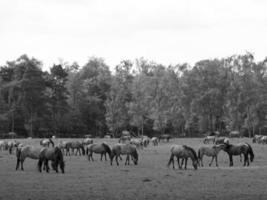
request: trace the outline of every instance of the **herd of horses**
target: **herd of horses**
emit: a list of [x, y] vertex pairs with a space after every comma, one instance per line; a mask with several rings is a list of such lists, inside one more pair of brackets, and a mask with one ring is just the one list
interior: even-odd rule
[[[107, 160], [107, 154], [110, 161], [110, 165], [113, 165], [114, 159], [119, 166], [119, 160], [122, 161], [122, 155], [126, 155], [125, 165], [130, 165], [131, 160], [136, 166], [138, 163], [138, 152], [152, 143], [153, 146], [158, 146], [160, 141], [164, 140], [168, 143], [172, 137], [166, 134], [159, 137], [150, 138], [146, 136], [140, 137], [133, 137], [125, 135], [118, 139], [118, 143], [111, 145], [105, 142], [95, 143], [92, 138], [86, 138], [81, 141], [66, 141], [62, 140], [57, 144], [50, 138], [41, 140], [39, 146], [27, 145], [14, 141], [0, 141], [0, 150], [8, 150], [10, 154], [16, 148], [16, 155], [17, 161], [16, 166], [16, 170], [20, 169], [24, 170], [23, 164], [26, 158], [38, 160], [37, 165], [39, 171], [45, 170], [46, 172], [50, 172], [50, 167], [57, 172], [59, 167], [63, 174], [65, 171], [65, 165], [64, 156], [79, 155], [84, 155], [88, 156], [88, 161], [94, 161], [93, 154], [100, 154], [102, 159], [104, 155], [106, 162]], [[170, 157], [167, 166], [173, 165], [172, 166], [175, 170], [175, 165], [174, 161], [176, 156], [178, 167], [180, 169], [187, 169], [187, 165], [188, 159], [191, 159], [193, 168], [203, 167], [203, 159], [204, 155], [211, 158], [209, 165], [210, 167], [215, 159], [217, 168], [218, 164], [217, 158], [220, 151], [224, 151], [228, 154], [230, 166], [233, 166], [233, 156], [240, 156], [240, 160], [242, 161], [242, 154], [244, 158], [244, 166], [249, 166], [250, 162], [252, 162], [254, 158], [254, 153], [250, 144], [244, 142], [236, 144], [230, 144], [230, 139], [226, 137], [208, 136], [202, 141], [205, 145], [200, 147], [197, 151], [193, 148], [187, 145], [177, 145], [177, 144], [170, 146]], [[258, 142], [259, 138], [254, 136], [253, 142]], [[206, 145], [212, 143], [212, 145]]]

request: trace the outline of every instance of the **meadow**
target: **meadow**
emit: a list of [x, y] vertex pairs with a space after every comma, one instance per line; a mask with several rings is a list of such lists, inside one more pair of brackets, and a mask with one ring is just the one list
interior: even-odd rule
[[[252, 144], [251, 139], [245, 138], [235, 138], [230, 140], [231, 143], [237, 143], [241, 141], [249, 142], [254, 150], [255, 158], [249, 167], [243, 167], [241, 162], [239, 156], [234, 157], [234, 167], [229, 167], [228, 155], [222, 151], [219, 154], [218, 161], [219, 167], [215, 167], [215, 161], [211, 167], [207, 166], [211, 158], [204, 157], [204, 166], [194, 171], [190, 160], [188, 163], [188, 170], [183, 170], [168, 168], [167, 164], [170, 154], [170, 146], [173, 144], [185, 144], [190, 146], [197, 150], [199, 147], [204, 145], [201, 138], [188, 138], [184, 139], [173, 139], [168, 143], [162, 142], [157, 146], [148, 145], [148, 147], [138, 151], [139, 155], [139, 161], [137, 166], [132, 163], [128, 166], [124, 165], [125, 156], [119, 166], [115, 165], [111, 166], [109, 161], [100, 161], [100, 155], [94, 154], [95, 162], [89, 162], [87, 156], [65, 156], [66, 165], [65, 174], [56, 174], [53, 170], [49, 173], [44, 172], [40, 173], [37, 169], [37, 160], [26, 159], [24, 163], [24, 171], [15, 171], [16, 159], [15, 154], [9, 155], [8, 151], [0, 152], [0, 200], [13, 199], [31, 200], [40, 199], [58, 199], [62, 200], [75, 199], [107, 199], [111, 200], [124, 199], [152, 199], [156, 200], [169, 199], [256, 199], [267, 199], [267, 145]], [[23, 139], [21, 143], [39, 145], [40, 139]], [[117, 142], [117, 139], [94, 139], [95, 144], [104, 141], [111, 145]], [[65, 139], [55, 139], [56, 143]]]

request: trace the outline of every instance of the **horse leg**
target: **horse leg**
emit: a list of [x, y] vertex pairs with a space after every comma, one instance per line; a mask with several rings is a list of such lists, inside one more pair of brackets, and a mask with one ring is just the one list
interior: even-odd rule
[[16, 170], [19, 168], [20, 159], [18, 157], [17, 159]]
[[127, 154], [126, 161], [125, 160], [125, 165], [127, 165], [127, 162], [129, 166], [129, 154]]
[[48, 159], [45, 159], [45, 162], [46, 172], [49, 173], [49, 170]]
[[233, 166], [233, 159], [232, 155], [229, 155], [230, 165], [230, 167]]
[[200, 154], [200, 162], [202, 167], [204, 167], [203, 162], [203, 154]]
[[215, 159], [216, 163], [216, 167], [218, 167], [217, 156], [216, 154]]
[[188, 158], [185, 158], [185, 166], [184, 168], [186, 171], [187, 167], [187, 162]]
[[104, 153], [105, 159], [106, 162], [107, 160], [106, 153]]
[[39, 158], [38, 165], [39, 172], [42, 172], [42, 160], [40, 159]]
[[25, 171], [24, 170], [23, 164], [24, 160], [25, 159], [22, 159], [21, 161], [20, 159], [21, 166], [21, 170]]
[[177, 156], [177, 163], [180, 170], [181, 168], [180, 163], [180, 159], [177, 155], [176, 158]]
[[240, 162], [242, 162], [242, 154], [240, 154]]
[[116, 155], [116, 159], [117, 167], [119, 164], [118, 159], [118, 155]]
[[103, 153], [101, 153], [101, 157], [100, 159], [102, 162]]
[[209, 166], [211, 166], [213, 162], [214, 158], [214, 156], [212, 156], [212, 159], [210, 163], [209, 162]]

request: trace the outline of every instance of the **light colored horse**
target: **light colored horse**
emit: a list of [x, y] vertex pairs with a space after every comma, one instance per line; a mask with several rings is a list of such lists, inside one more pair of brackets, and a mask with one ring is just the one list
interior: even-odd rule
[[131, 139], [131, 136], [129, 135], [124, 135], [120, 137], [118, 142], [121, 143], [129, 143]]
[[204, 144], [207, 144], [211, 142], [214, 144], [215, 142], [216, 136], [206, 136], [203, 141]]
[[39, 159], [39, 157], [43, 149], [44, 151], [45, 147], [37, 147], [29, 145], [25, 145], [27, 146], [21, 146], [17, 148], [17, 155], [16, 153], [17, 158], [16, 171], [19, 167], [20, 164], [21, 166], [21, 170], [24, 170], [23, 165], [24, 162], [26, 158], [37, 159]]
[[214, 158], [215, 158], [217, 168], [218, 166], [217, 157], [220, 151], [224, 148], [224, 144], [218, 144], [220, 145], [215, 145], [211, 147], [204, 146], [199, 148], [198, 153], [198, 158], [200, 163], [202, 167], [204, 166], [203, 163], [203, 156], [205, 155], [209, 157], [212, 157], [211, 162], [210, 161], [209, 166], [211, 166], [213, 162]]
[[150, 138], [147, 136], [142, 136], [142, 142], [144, 147], [147, 147], [148, 146], [150, 142]]
[[136, 146], [131, 144], [124, 144], [118, 143], [113, 146], [111, 150], [111, 165], [112, 165], [114, 157], [115, 157], [117, 165], [119, 165], [118, 159], [120, 156], [121, 155], [126, 155], [126, 158], [125, 165], [130, 164], [130, 155], [132, 159], [132, 160], [136, 166], [138, 163], [138, 155]]
[[0, 150], [3, 151], [8, 149], [8, 145], [7, 141], [1, 140], [0, 143]]
[[82, 143], [85, 147], [86, 146], [90, 144], [93, 144], [93, 139], [91, 138], [85, 138], [86, 139], [83, 139]]
[[92, 158], [93, 153], [100, 154], [101, 154], [101, 156], [100, 160], [102, 161], [103, 154], [105, 156], [105, 160], [107, 160], [106, 158], [106, 154], [107, 152], [111, 160], [111, 150], [109, 146], [105, 143], [98, 144], [94, 143], [95, 144], [91, 144], [87, 145], [86, 150], [86, 154], [88, 155], [88, 159], [90, 162], [90, 160], [94, 161], [93, 156]]
[[54, 141], [53, 143], [52, 139], [48, 138], [50, 139], [44, 138], [46, 139], [42, 139], [40, 142], [40, 145], [45, 147], [49, 147], [51, 143], [52, 147], [54, 147]]
[[216, 146], [217, 144], [221, 144], [228, 143], [228, 145], [230, 141], [228, 137], [218, 137], [220, 138], [216, 138], [215, 142]]
[[7, 147], [9, 151], [10, 154], [12, 154], [14, 148], [15, 148], [21, 143], [15, 140], [12, 140], [7, 142]]
[[188, 158], [191, 158], [194, 169], [196, 170], [198, 166], [198, 160], [197, 155], [194, 149], [188, 146], [184, 145], [173, 145], [171, 148], [171, 155], [169, 161], [167, 165], [169, 167], [172, 162], [173, 166], [173, 169], [175, 169], [174, 164], [174, 156], [175, 158], [176, 156], [179, 169], [182, 169], [183, 162], [181, 166], [179, 160], [180, 158], [184, 160], [181, 161], [185, 160], [185, 165], [184, 169], [188, 168], [187, 167], [187, 162]]
[[263, 144], [267, 144], [267, 136], [262, 136], [260, 139], [260, 143]]
[[135, 145], [137, 148], [143, 149], [143, 145], [144, 146], [142, 138], [131, 138], [130, 143], [131, 144]]
[[151, 140], [154, 146], [158, 146], [159, 141], [157, 137], [152, 137]]

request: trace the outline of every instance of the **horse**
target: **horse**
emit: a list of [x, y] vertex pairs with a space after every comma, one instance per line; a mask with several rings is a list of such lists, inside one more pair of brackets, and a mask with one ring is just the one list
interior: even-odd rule
[[244, 156], [244, 165], [242, 166], [249, 166], [249, 160], [248, 155], [250, 155], [250, 161], [253, 162], [254, 157], [254, 153], [251, 146], [247, 143], [240, 143], [235, 145], [231, 144], [225, 144], [225, 147], [223, 149], [228, 155], [229, 156], [230, 166], [233, 166], [233, 156], [239, 155], [243, 154]]
[[254, 135], [253, 139], [252, 140], [253, 143], [257, 143], [260, 144], [261, 142], [261, 138], [262, 140], [263, 135]]
[[207, 144], [211, 142], [214, 144], [215, 142], [216, 137], [214, 136], [206, 136], [203, 141], [204, 144]]
[[159, 141], [157, 137], [152, 137], [151, 140], [154, 146], [158, 146]]
[[215, 145], [227, 143], [229, 143], [229, 138], [225, 137], [218, 137], [220, 138], [216, 138], [215, 143]]
[[267, 136], [262, 136], [260, 139], [259, 143], [262, 144], [267, 144]]
[[105, 156], [105, 160], [107, 161], [106, 157], [106, 153], [108, 153], [110, 160], [111, 158], [111, 150], [109, 146], [105, 143], [100, 143], [102, 144], [91, 144], [87, 145], [86, 150], [86, 154], [88, 155], [88, 159], [90, 162], [90, 160], [94, 161], [93, 156], [92, 158], [93, 153], [101, 154], [101, 156], [100, 160], [102, 161], [103, 154]]
[[126, 143], [130, 142], [131, 138], [131, 136], [129, 135], [124, 135], [120, 137], [118, 142], [121, 143]]
[[138, 163], [138, 155], [136, 146], [131, 144], [122, 144], [118, 143], [113, 146], [111, 150], [111, 161], [110, 163], [112, 166], [114, 157], [115, 157], [117, 165], [119, 165], [118, 159], [120, 156], [121, 155], [126, 155], [126, 158], [125, 165], [130, 164], [130, 155], [131, 157], [133, 162], [136, 166]]
[[142, 138], [131, 138], [130, 143], [131, 144], [135, 145], [137, 148], [143, 149], [144, 144]]
[[235, 137], [239, 137], [240, 138], [241, 137], [241, 133], [238, 131], [231, 131], [229, 134], [229, 136], [230, 138]]
[[54, 143], [51, 138], [47, 139], [45, 139], [47, 138], [43, 139], [40, 141], [40, 145], [44, 146], [45, 147], [49, 147], [51, 143], [52, 147], [54, 147]]
[[65, 167], [65, 163], [63, 158], [63, 154], [59, 147], [54, 147], [50, 148], [46, 148], [42, 150], [39, 157], [38, 166], [39, 171], [42, 172], [42, 166], [44, 163], [44, 168], [46, 171], [48, 173], [50, 169], [48, 163], [49, 160], [52, 161], [51, 165], [54, 170], [58, 173], [58, 166], [59, 164], [62, 173], [66, 172], [65, 171], [64, 169]]
[[77, 149], [75, 156], [76, 155], [77, 155], [79, 151], [79, 155], [81, 155], [81, 151], [82, 151], [82, 155], [85, 155], [85, 149], [82, 143], [78, 141], [69, 141], [67, 142], [66, 143], [66, 147], [65, 145], [66, 151], [66, 156], [68, 153], [70, 157], [70, 149], [72, 149], [73, 154], [74, 152], [74, 150]]
[[0, 150], [3, 151], [8, 149], [8, 145], [7, 141], [1, 140], [0, 143]]
[[33, 159], [39, 159], [39, 157], [43, 149], [45, 149], [45, 147], [37, 147], [29, 145], [25, 145], [27, 146], [19, 146], [17, 149], [16, 155], [17, 159], [16, 170], [18, 170], [20, 164], [21, 166], [21, 170], [24, 170], [23, 164], [25, 160], [27, 157]]
[[91, 138], [85, 138], [86, 139], [83, 139], [82, 143], [85, 147], [86, 146], [90, 144], [93, 144], [93, 139]]
[[12, 141], [8, 141], [7, 143], [7, 147], [9, 151], [9, 154], [12, 154], [13, 148], [16, 148], [20, 143], [20, 142], [13, 140]]
[[142, 136], [142, 142], [144, 147], [147, 147], [149, 144], [150, 140], [148, 136]]
[[161, 140], [166, 140], [166, 142], [170, 142], [168, 141], [172, 138], [171, 135], [167, 134], [164, 134], [160, 135], [158, 139], [159, 139], [159, 143], [160, 141]]
[[199, 165], [200, 163], [202, 167], [204, 166], [203, 163], [203, 156], [205, 155], [209, 157], [212, 157], [212, 159], [210, 163], [209, 162], [209, 166], [211, 166], [213, 162], [213, 161], [215, 157], [216, 165], [218, 168], [217, 157], [220, 151], [224, 148], [224, 144], [219, 144], [221, 145], [215, 145], [211, 147], [205, 147], [207, 146], [203, 147], [205, 146], [199, 148], [198, 153]]
[[194, 149], [186, 145], [173, 145], [171, 148], [171, 155], [169, 161], [167, 165], [169, 167], [172, 162], [173, 166], [173, 169], [175, 169], [174, 164], [174, 157], [176, 156], [179, 169], [182, 169], [183, 162], [181, 166], [179, 160], [181, 158], [185, 160], [185, 165], [184, 169], [187, 169], [187, 162], [188, 158], [191, 158], [194, 169], [197, 170], [198, 164], [198, 160], [197, 155]]

